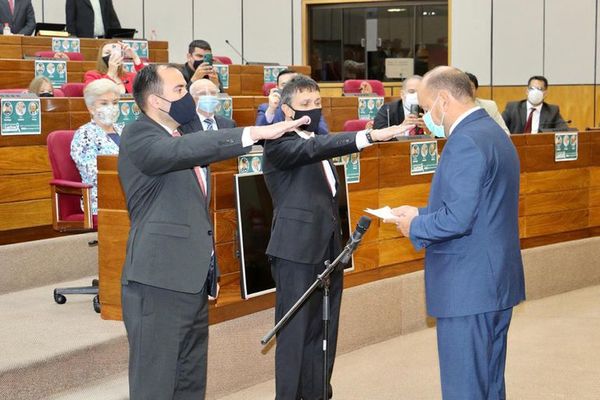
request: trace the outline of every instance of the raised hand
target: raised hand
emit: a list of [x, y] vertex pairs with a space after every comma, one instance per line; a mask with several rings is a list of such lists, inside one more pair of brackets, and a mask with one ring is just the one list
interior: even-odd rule
[[265, 140], [269, 140], [276, 139], [282, 136], [284, 133], [292, 131], [302, 125], [309, 124], [311, 119], [307, 116], [304, 116], [296, 120], [284, 121], [270, 125], [262, 126], [255, 126], [250, 128], [250, 135], [254, 141]]

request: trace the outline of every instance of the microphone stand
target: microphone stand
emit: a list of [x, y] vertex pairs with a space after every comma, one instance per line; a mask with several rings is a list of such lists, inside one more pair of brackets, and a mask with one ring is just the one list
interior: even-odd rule
[[330, 284], [330, 274], [341, 264], [343, 259], [349, 260], [352, 254], [357, 247], [360, 240], [348, 243], [340, 254], [333, 262], [325, 261], [325, 269], [322, 273], [318, 275], [315, 281], [280, 320], [261, 340], [261, 345], [266, 345], [273, 337], [296, 313], [317, 288], [321, 287], [323, 290], [323, 399], [328, 400], [328, 357], [327, 353], [328, 349], [330, 313], [329, 288]]

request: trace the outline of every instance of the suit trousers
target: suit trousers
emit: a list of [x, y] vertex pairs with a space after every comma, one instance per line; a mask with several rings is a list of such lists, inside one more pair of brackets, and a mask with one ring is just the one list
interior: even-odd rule
[[504, 377], [508, 331], [512, 316], [512, 307], [505, 310], [459, 317], [437, 318], [437, 336], [442, 392], [444, 400], [502, 400], [506, 398]]
[[[317, 289], [298, 311], [278, 333], [275, 358], [276, 368], [276, 400], [311, 400], [322, 399], [323, 365], [323, 352], [322, 289]], [[277, 287], [275, 317], [278, 322], [293, 305], [312, 284], [324, 269], [324, 263], [311, 265], [293, 262], [273, 257], [271, 261], [272, 274]], [[330, 316], [328, 350], [328, 376], [331, 377], [336, 351], [340, 308], [343, 288], [343, 271], [337, 270], [330, 275]], [[329, 399], [332, 395], [332, 388], [329, 381]]]
[[208, 329], [208, 302], [206, 290], [195, 294], [178, 292], [129, 281], [127, 285], [122, 285], [122, 302], [123, 316], [129, 343], [129, 383], [131, 400], [165, 400], [169, 399], [184, 400], [191, 399], [198, 400], [205, 399], [207, 367]]

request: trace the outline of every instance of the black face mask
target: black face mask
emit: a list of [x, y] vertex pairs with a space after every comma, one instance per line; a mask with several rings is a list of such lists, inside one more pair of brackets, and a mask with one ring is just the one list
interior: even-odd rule
[[205, 61], [201, 60], [195, 60], [193, 64], [193, 69], [195, 70]]
[[293, 119], [297, 120], [304, 116], [310, 117], [310, 123], [302, 125], [298, 129], [318, 134], [318, 130], [319, 124], [321, 118], [322, 108], [315, 108], [308, 110], [296, 110], [290, 107], [295, 113]]
[[104, 62], [107, 67], [109, 66], [109, 60], [111, 56], [112, 55], [106, 55], [108, 56], [103, 56], [102, 58]]
[[157, 95], [160, 98], [171, 103], [171, 106], [169, 112], [167, 112], [161, 109], [160, 110], [168, 114], [174, 120], [181, 125], [184, 125], [192, 121], [196, 116], [196, 105], [194, 101], [192, 96], [188, 93], [178, 100], [174, 101], [170, 101], [162, 97]]
[[47, 92], [42, 92], [38, 94], [38, 97], [54, 97], [53, 93]]

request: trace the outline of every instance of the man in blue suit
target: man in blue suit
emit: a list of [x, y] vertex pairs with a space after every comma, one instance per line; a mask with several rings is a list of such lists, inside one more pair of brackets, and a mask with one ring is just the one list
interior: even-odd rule
[[425, 75], [418, 92], [420, 103], [427, 112], [424, 119], [431, 131], [441, 131], [448, 138], [436, 172], [432, 182], [428, 205], [419, 209], [409, 206], [399, 207], [393, 210], [397, 218], [386, 221], [396, 223], [400, 231], [409, 238], [417, 249], [426, 248], [425, 267], [426, 296], [428, 313], [437, 318], [438, 350], [443, 398], [447, 400], [490, 400], [505, 399], [504, 371], [505, 367], [507, 336], [512, 314], [512, 308], [525, 298], [524, 278], [519, 239], [518, 214], [520, 167], [516, 150], [507, 135], [484, 110], [474, 104], [473, 93], [467, 76], [460, 70], [449, 67], [439, 67]]
[[[278, 74], [276, 87], [272, 88], [268, 97], [268, 103], [259, 104], [255, 126], [262, 126], [284, 121], [285, 120], [285, 116], [281, 108], [280, 99], [281, 101], [281, 92], [288, 81], [298, 75], [298, 73], [289, 69], [285, 69]], [[329, 130], [328, 126], [323, 116], [321, 116], [317, 130], [314, 134], [328, 134]]]

